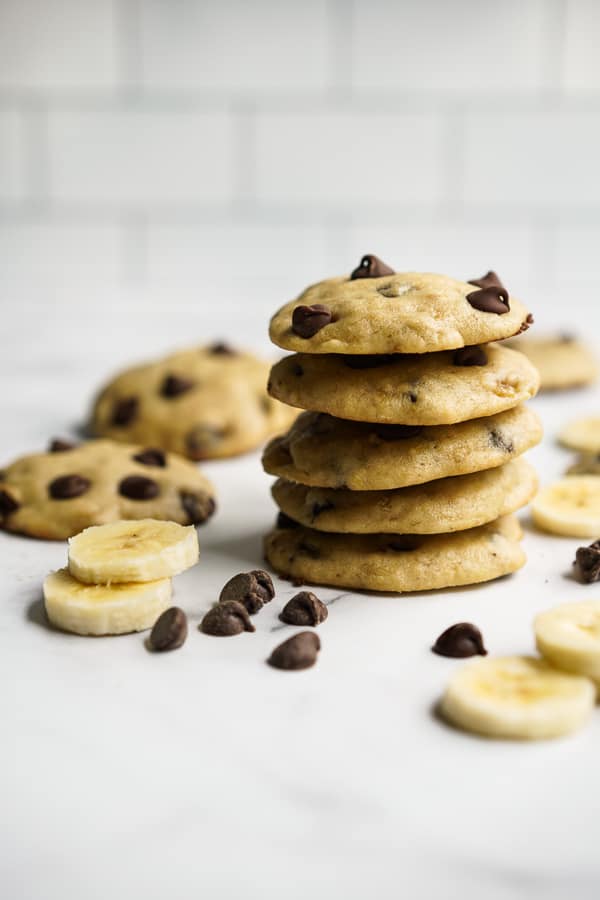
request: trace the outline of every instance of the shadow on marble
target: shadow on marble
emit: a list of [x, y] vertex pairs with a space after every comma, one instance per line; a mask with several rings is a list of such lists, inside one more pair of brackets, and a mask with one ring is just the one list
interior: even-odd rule
[[47, 617], [45, 609], [43, 596], [39, 590], [37, 589], [33, 600], [28, 603], [25, 612], [25, 617], [28, 622], [43, 628], [49, 631], [56, 632], [57, 629], [51, 624]]

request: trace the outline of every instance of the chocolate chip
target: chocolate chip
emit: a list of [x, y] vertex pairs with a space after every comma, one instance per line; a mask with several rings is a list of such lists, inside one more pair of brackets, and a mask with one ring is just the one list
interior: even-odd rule
[[182, 506], [189, 518], [189, 523], [195, 525], [201, 524], [208, 520], [214, 513], [216, 509], [216, 504], [213, 498], [205, 494], [195, 494], [191, 492], [181, 491], [180, 496]]
[[458, 366], [485, 366], [488, 361], [487, 355], [483, 348], [476, 346], [471, 346], [458, 349], [453, 356], [453, 365]]
[[7, 517], [18, 509], [20, 505], [6, 490], [0, 488], [0, 517]]
[[325, 306], [321, 304], [315, 304], [311, 306], [303, 305], [295, 308], [292, 315], [292, 331], [299, 336], [303, 338], [309, 338], [313, 336], [324, 327], [331, 323], [333, 317], [331, 311]]
[[149, 500], [153, 499], [159, 495], [160, 491], [159, 485], [154, 480], [141, 475], [130, 475], [121, 480], [118, 490], [121, 495], [134, 500]]
[[149, 647], [155, 651], [166, 651], [176, 649], [182, 646], [187, 637], [188, 629], [187, 617], [184, 611], [177, 607], [171, 607], [163, 612], [154, 624], [149, 637]]
[[467, 294], [466, 299], [473, 308], [481, 311], [501, 315], [507, 313], [510, 309], [508, 293], [504, 288], [498, 287], [488, 287], [477, 291]]
[[50, 497], [57, 500], [70, 499], [80, 496], [89, 490], [92, 482], [86, 477], [75, 474], [69, 474], [55, 478], [48, 486], [48, 490]]
[[575, 574], [578, 579], [585, 583], [592, 583], [600, 581], [600, 539], [586, 547], [581, 547], [577, 549], [574, 564]]
[[47, 450], [51, 453], [68, 451], [74, 449], [75, 444], [61, 439], [52, 439]]
[[393, 425], [379, 425], [375, 426], [374, 431], [379, 438], [385, 441], [392, 441], [408, 439], [418, 436], [423, 431], [423, 426], [416, 426], [392, 424]]
[[159, 467], [163, 468], [166, 467], [166, 458], [165, 454], [161, 449], [155, 448], [147, 448], [133, 456], [133, 460], [143, 465]]
[[489, 433], [489, 441], [492, 447], [511, 454], [514, 450], [514, 445], [512, 439], [506, 439], [500, 431], [496, 429], [492, 429]]
[[235, 350], [230, 347], [230, 346], [223, 342], [217, 342], [209, 347], [209, 352], [216, 355], [228, 355], [232, 356], [237, 355]]
[[[292, 365], [292, 374], [297, 377], [300, 377], [304, 375], [304, 370], [302, 366], [298, 363], [296, 363]], [[270, 384], [269, 382], [269, 386], [270, 388]]]
[[226, 435], [225, 429], [209, 425], [204, 424], [195, 426], [186, 438], [186, 446], [188, 454], [193, 460], [200, 460], [208, 458], [213, 455], [220, 444]]
[[490, 270], [485, 275], [478, 279], [470, 279], [466, 282], [482, 289], [493, 287], [503, 289], [505, 289], [499, 277], [494, 271]]
[[285, 670], [298, 670], [311, 667], [316, 662], [317, 654], [321, 647], [319, 637], [313, 632], [303, 632], [295, 635], [276, 647], [267, 661], [272, 667]]
[[305, 555], [313, 559], [318, 559], [322, 556], [320, 550], [317, 546], [306, 541], [302, 541], [298, 544], [297, 551], [300, 555]]
[[481, 632], [476, 626], [470, 623], [458, 623], [448, 628], [439, 636], [431, 649], [436, 654], [448, 657], [463, 658], [478, 655], [487, 655]]
[[515, 336], [520, 334], [528, 330], [530, 326], [534, 323], [533, 315], [529, 313], [524, 322], [520, 326], [518, 330], [515, 335]]
[[330, 501], [325, 501], [323, 502], [317, 502], [313, 503], [311, 512], [312, 520], [313, 521], [320, 515], [324, 512], [335, 509], [335, 505]]
[[255, 628], [246, 609], [241, 603], [231, 600], [216, 605], [206, 613], [200, 625], [200, 629], [206, 634], [217, 636], [231, 636], [239, 634], [245, 631], [254, 632]]
[[411, 403], [416, 403], [418, 398], [417, 394], [413, 391], [409, 391], [409, 392], [404, 393], [404, 396], [408, 398]]
[[173, 374], [168, 374], [163, 381], [160, 390], [162, 396], [170, 398], [175, 397], [187, 392], [194, 387], [194, 382], [190, 380]]
[[317, 626], [328, 618], [328, 611], [325, 605], [314, 593], [307, 591], [301, 591], [287, 602], [280, 614], [279, 619], [289, 625], [308, 626]]
[[354, 280], [362, 278], [376, 278], [395, 274], [394, 270], [381, 261], [378, 257], [372, 254], [366, 254], [361, 260], [358, 267], [353, 270], [349, 279]]
[[393, 540], [387, 541], [386, 549], [396, 552], [410, 552], [418, 549], [422, 543], [421, 539], [413, 535], [400, 535], [393, 538]]
[[254, 570], [247, 573], [240, 573], [229, 580], [222, 589], [219, 599], [219, 603], [234, 601], [241, 603], [250, 614], [255, 614], [267, 603], [273, 599], [275, 593], [272, 581], [268, 573], [262, 570]]
[[380, 367], [395, 362], [396, 358], [393, 354], [382, 354], [380, 355], [344, 355], [341, 357], [343, 364], [352, 369], [362, 370]]
[[117, 401], [113, 410], [112, 419], [112, 425], [122, 427], [126, 426], [131, 423], [138, 413], [139, 403], [138, 397], [131, 396]]
[[300, 527], [299, 523], [294, 520], [283, 512], [279, 512], [276, 521], [276, 528], [283, 529], [296, 529]]

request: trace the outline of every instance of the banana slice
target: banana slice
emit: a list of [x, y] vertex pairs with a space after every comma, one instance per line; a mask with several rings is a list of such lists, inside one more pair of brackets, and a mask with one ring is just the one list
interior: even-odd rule
[[587, 676], [600, 685], [600, 599], [561, 605], [538, 614], [534, 621], [534, 631], [538, 650], [552, 665], [565, 671]]
[[44, 582], [43, 589], [46, 610], [49, 620], [56, 626], [64, 630], [81, 635], [113, 635], [145, 630], [151, 628], [160, 614], [171, 605], [172, 586], [169, 578], [145, 583], [126, 583], [109, 586], [81, 584], [65, 568], [48, 575]]
[[597, 476], [573, 475], [564, 478], [542, 489], [532, 503], [532, 516], [536, 525], [542, 529], [555, 534], [577, 537], [598, 537], [600, 533], [600, 480]]
[[600, 452], [600, 417], [589, 417], [569, 422], [562, 430], [559, 434], [559, 442], [570, 448], [581, 451], [596, 452]]
[[587, 678], [556, 671], [546, 661], [531, 657], [516, 656], [501, 658], [483, 658], [469, 663], [458, 669], [450, 681], [441, 702], [440, 711], [449, 722], [462, 729], [491, 737], [522, 739], [538, 739], [555, 737], [573, 732], [583, 725], [594, 707], [596, 692], [594, 684]]
[[173, 522], [144, 519], [135, 521], [124, 520], [103, 525], [90, 527], [69, 540], [69, 570], [74, 577], [83, 583], [102, 584], [154, 581], [175, 575], [194, 565], [199, 555], [197, 534], [194, 526], [183, 526]]

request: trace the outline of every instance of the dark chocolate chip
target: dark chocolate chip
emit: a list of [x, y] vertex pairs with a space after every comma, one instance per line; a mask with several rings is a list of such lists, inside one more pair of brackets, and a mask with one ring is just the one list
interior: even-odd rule
[[520, 325], [519, 329], [516, 333], [516, 336], [528, 330], [531, 325], [534, 324], [534, 320], [533, 315], [529, 313], [526, 318], [524, 322]]
[[490, 270], [485, 275], [478, 279], [469, 279], [468, 283], [483, 289], [491, 287], [505, 289], [499, 277], [494, 271]]
[[224, 342], [217, 342], [210, 346], [209, 350], [212, 354], [219, 355], [228, 355], [232, 356], [237, 355], [235, 350], [228, 345]]
[[300, 527], [300, 524], [284, 513], [279, 511], [276, 521], [276, 528], [283, 529], [296, 529]]
[[189, 523], [195, 525], [201, 524], [208, 520], [214, 513], [216, 509], [216, 504], [214, 499], [206, 494], [195, 494], [191, 492], [181, 491], [180, 496], [182, 505], [189, 518]]
[[161, 449], [155, 448], [147, 448], [133, 456], [133, 460], [144, 465], [164, 468], [167, 465], [165, 453]]
[[141, 475], [130, 475], [121, 480], [118, 490], [121, 495], [130, 499], [143, 501], [153, 499], [159, 495], [160, 491], [159, 485], [154, 480]]
[[20, 505], [6, 490], [0, 488], [0, 517], [7, 517], [18, 509]]
[[187, 392], [194, 387], [194, 382], [190, 380], [173, 374], [169, 374], [164, 379], [160, 388], [160, 392], [163, 397], [173, 398]]
[[217, 636], [231, 636], [239, 634], [245, 631], [254, 632], [255, 628], [251, 621], [247, 610], [241, 603], [232, 600], [217, 604], [205, 614], [199, 628], [206, 634]]
[[303, 338], [309, 338], [313, 336], [324, 327], [331, 323], [333, 317], [331, 312], [326, 306], [319, 304], [315, 304], [311, 306], [303, 305], [295, 308], [292, 315], [292, 331], [299, 336]]
[[492, 429], [489, 433], [489, 441], [492, 447], [511, 454], [514, 450], [514, 445], [512, 439], [506, 439], [500, 431], [496, 429]]
[[55, 478], [48, 486], [48, 491], [51, 498], [58, 500], [71, 499], [82, 495], [88, 491], [91, 485], [91, 481], [86, 477], [75, 474], [69, 474]]
[[361, 370], [381, 367], [392, 363], [396, 361], [399, 357], [392, 354], [383, 354], [379, 355], [344, 355], [340, 358], [348, 368]]
[[508, 293], [504, 288], [493, 287], [489, 287], [466, 294], [466, 299], [473, 308], [485, 312], [500, 315], [507, 313], [510, 309]]
[[432, 648], [433, 652], [439, 655], [456, 658], [463, 658], [478, 655], [487, 655], [481, 632], [476, 626], [470, 623], [458, 623], [445, 630], [437, 639]]
[[268, 573], [262, 570], [254, 570], [247, 573], [240, 573], [229, 580], [222, 589], [219, 599], [219, 603], [234, 601], [241, 603], [250, 614], [255, 614], [267, 603], [273, 599], [275, 593], [272, 581]]
[[396, 424], [386, 425], [376, 425], [374, 429], [377, 436], [384, 441], [392, 441], [408, 439], [418, 436], [423, 431], [423, 426], [400, 425]]
[[471, 346], [458, 349], [453, 356], [453, 366], [463, 366], [467, 367], [474, 366], [484, 366], [488, 363], [488, 358], [484, 349], [478, 346]]
[[411, 403], [416, 403], [418, 398], [417, 394], [413, 391], [409, 391], [409, 392], [404, 393], [404, 396], [408, 398]]
[[287, 602], [279, 616], [280, 620], [290, 625], [307, 626], [317, 626], [328, 618], [328, 611], [325, 605], [314, 593], [307, 591], [301, 591]]
[[312, 520], [313, 521], [324, 512], [335, 509], [335, 505], [330, 501], [326, 501], [322, 502], [317, 502], [313, 503], [311, 512]]
[[422, 540], [416, 536], [412, 535], [400, 535], [395, 537], [391, 540], [387, 541], [386, 546], [387, 549], [395, 552], [410, 552], [418, 549], [422, 545]]
[[68, 451], [74, 449], [75, 445], [74, 443], [60, 439], [52, 439], [49, 445], [48, 452], [52, 453], [59, 452], [63, 452]]
[[361, 260], [358, 267], [353, 270], [350, 277], [353, 280], [364, 278], [375, 278], [392, 275], [394, 274], [394, 270], [389, 267], [376, 256], [372, 254], [366, 254]]
[[177, 607], [171, 607], [163, 612], [156, 621], [149, 636], [149, 647], [155, 651], [166, 651], [176, 649], [182, 646], [187, 637], [188, 629], [187, 617], [184, 611]]
[[298, 670], [311, 667], [316, 662], [317, 654], [321, 647], [320, 640], [315, 632], [300, 632], [276, 647], [267, 661], [272, 667], [285, 670]]
[[581, 547], [577, 549], [574, 564], [575, 574], [578, 579], [585, 583], [592, 583], [600, 581], [600, 539], [586, 547]]
[[302, 541], [298, 544], [297, 551], [300, 555], [305, 555], [313, 559], [319, 559], [321, 555], [320, 549], [316, 546], [306, 541]]
[[304, 370], [302, 366], [298, 363], [296, 363], [292, 365], [292, 374], [297, 377], [300, 377], [304, 375]]
[[131, 423], [138, 413], [139, 403], [138, 397], [131, 396], [117, 401], [113, 410], [112, 419], [112, 424], [115, 426], [124, 427]]
[[226, 434], [226, 429], [204, 424], [195, 427], [186, 437], [186, 446], [188, 455], [195, 460], [200, 460], [208, 458], [212, 456]]

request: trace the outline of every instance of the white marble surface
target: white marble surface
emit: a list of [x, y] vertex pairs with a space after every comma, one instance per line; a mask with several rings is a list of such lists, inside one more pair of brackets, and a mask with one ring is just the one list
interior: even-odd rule
[[[218, 486], [221, 508], [215, 520], [201, 531], [201, 564], [176, 580], [176, 602], [189, 612], [190, 636], [180, 652], [149, 655], [141, 635], [89, 640], [56, 632], [45, 625], [39, 589], [45, 573], [65, 561], [65, 546], [0, 535], [0, 664], [1, 742], [0, 890], [5, 900], [192, 900], [398, 899], [435, 900], [460, 894], [466, 900], [597, 898], [600, 885], [600, 861], [597, 844], [600, 798], [597, 781], [600, 710], [586, 730], [571, 738], [536, 744], [490, 742], [451, 731], [432, 716], [432, 707], [456, 661], [436, 657], [428, 649], [438, 633], [457, 620], [472, 620], [481, 626], [491, 653], [531, 652], [533, 613], [559, 601], [599, 595], [600, 588], [573, 583], [568, 572], [578, 541], [534, 535], [524, 517], [529, 564], [516, 576], [482, 587], [403, 596], [340, 595], [335, 589], [318, 592], [332, 603], [329, 619], [319, 628], [323, 649], [315, 669], [283, 674], [264, 665], [271, 648], [294, 629], [278, 624], [277, 613], [294, 588], [278, 582], [276, 599], [255, 618], [257, 633], [221, 640], [201, 635], [195, 627], [228, 576], [261, 563], [260, 537], [275, 515], [257, 454], [205, 467]], [[55, 309], [33, 315], [27, 308], [12, 309], [12, 337], [0, 359], [2, 459], [43, 446], [51, 435], [68, 435], [98, 383], [115, 365], [132, 357], [130, 342], [136, 341], [136, 357], [189, 340], [189, 311], [163, 328], [140, 329], [136, 311], [99, 308], [82, 323]], [[553, 445], [553, 434], [564, 417], [598, 409], [599, 392], [590, 390], [535, 400], [548, 428], [544, 445], [531, 454], [544, 482], [563, 471], [570, 456]]]

